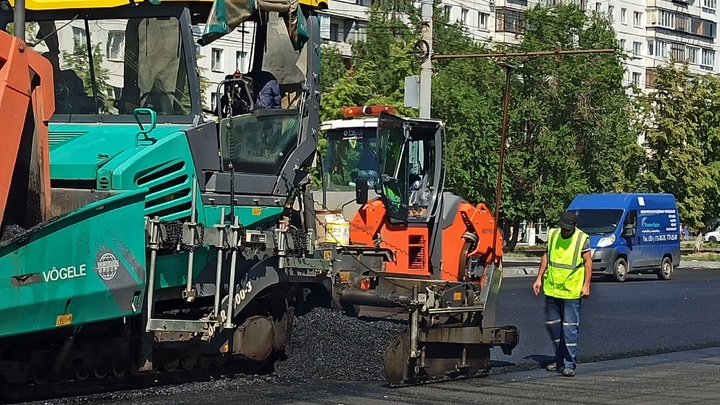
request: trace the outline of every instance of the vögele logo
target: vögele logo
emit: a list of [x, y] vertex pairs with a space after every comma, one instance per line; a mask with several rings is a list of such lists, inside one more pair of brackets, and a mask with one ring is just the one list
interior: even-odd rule
[[659, 228], [660, 226], [660, 224], [656, 222], [646, 222], [646, 217], [642, 217], [641, 223], [643, 227], [652, 228]]
[[101, 257], [97, 264], [97, 270], [98, 274], [103, 280], [108, 281], [112, 280], [115, 276], [119, 267], [119, 262], [115, 256], [111, 253], [104, 253]]

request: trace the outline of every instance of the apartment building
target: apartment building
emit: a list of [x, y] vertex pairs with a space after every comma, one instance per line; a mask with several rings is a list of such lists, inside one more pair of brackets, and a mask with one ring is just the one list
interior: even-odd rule
[[[197, 45], [198, 65], [201, 76], [206, 80], [207, 86], [203, 93], [203, 103], [205, 107], [214, 111], [216, 107], [217, 86], [228, 74], [232, 74], [237, 70], [243, 73], [248, 73], [250, 66], [252, 47], [252, 39], [254, 35], [254, 23], [248, 22], [239, 27], [234, 31], [204, 47]], [[196, 42], [201, 36], [205, 26], [200, 25], [192, 27]]]
[[[451, 22], [459, 22], [463, 24], [468, 35], [478, 41], [491, 41], [497, 43], [517, 43], [517, 34], [521, 32], [524, 11], [539, 3], [549, 5], [564, 3], [574, 4], [589, 12], [605, 13], [611, 18], [619, 43], [629, 56], [627, 63], [626, 84], [631, 84], [643, 90], [652, 89], [657, 66], [670, 61], [688, 62], [692, 74], [716, 73], [719, 68], [716, 54], [720, 49], [717, 38], [718, 0], [501, 0], [443, 0], [442, 5]], [[335, 0], [330, 3], [330, 8], [322, 13], [323, 29], [321, 34], [325, 43], [338, 47], [344, 55], [351, 56], [351, 41], [364, 39], [368, 19], [367, 10], [374, 0]]]
[[[460, 22], [466, 30], [467, 35], [479, 42], [490, 41], [501, 43], [513, 43], [517, 42], [516, 35], [521, 32], [523, 12], [537, 3], [533, 0], [442, 0], [442, 6], [450, 22]], [[334, 0], [329, 3], [329, 9], [320, 12], [321, 24], [321, 36], [325, 44], [336, 46], [340, 51], [342, 55], [351, 56], [351, 50], [349, 42], [365, 39], [368, 17], [367, 12], [374, 0]]]

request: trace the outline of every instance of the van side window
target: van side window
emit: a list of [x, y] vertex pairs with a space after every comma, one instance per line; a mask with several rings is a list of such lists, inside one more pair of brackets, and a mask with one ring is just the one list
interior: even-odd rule
[[636, 210], [632, 210], [630, 211], [629, 211], [625, 218], [624, 225], [631, 225], [636, 226], [637, 224], [637, 212]]

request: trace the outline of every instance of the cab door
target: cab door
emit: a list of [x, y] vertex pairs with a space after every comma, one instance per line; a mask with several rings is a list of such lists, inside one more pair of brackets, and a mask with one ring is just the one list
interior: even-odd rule
[[393, 224], [407, 224], [408, 220], [409, 179], [408, 172], [409, 157], [407, 152], [406, 131], [405, 120], [387, 113], [381, 113], [378, 119], [378, 132], [377, 136], [378, 160], [380, 180], [376, 190], [380, 195], [387, 211], [388, 223]]
[[637, 209], [631, 209], [627, 211], [623, 225], [623, 229], [621, 229], [621, 235], [628, 249], [628, 262], [631, 268], [641, 267], [643, 264], [643, 259], [642, 254], [643, 250], [641, 247], [640, 236], [638, 230], [638, 216]]

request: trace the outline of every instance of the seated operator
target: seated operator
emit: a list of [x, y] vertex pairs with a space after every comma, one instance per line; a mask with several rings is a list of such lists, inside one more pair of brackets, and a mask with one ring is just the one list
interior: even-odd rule
[[46, 58], [51, 63], [53, 70], [53, 79], [55, 84], [56, 104], [56, 112], [61, 114], [80, 113], [89, 113], [94, 112], [96, 106], [92, 98], [85, 93], [84, 84], [82, 80], [73, 69], [61, 70], [59, 66], [59, 57], [56, 53], [50, 52], [46, 52], [41, 55]]
[[251, 72], [247, 75], [253, 79], [253, 87], [260, 90], [255, 90], [256, 94], [255, 102], [256, 108], [269, 109], [278, 109], [282, 108], [282, 102], [281, 94], [278, 82], [276, 78], [272, 73], [265, 71], [259, 71], [257, 72]]

